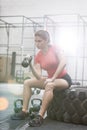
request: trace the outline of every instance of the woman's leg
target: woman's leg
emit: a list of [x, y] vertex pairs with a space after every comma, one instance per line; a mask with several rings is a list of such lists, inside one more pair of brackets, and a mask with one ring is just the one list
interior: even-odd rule
[[11, 118], [11, 119], [16, 120], [20, 120], [24, 119], [29, 116], [27, 112], [28, 110], [28, 106], [31, 95], [31, 88], [43, 88], [44, 83], [45, 79], [44, 78], [40, 80], [38, 80], [34, 78], [32, 79], [25, 80], [24, 84], [23, 95], [23, 104], [22, 111], [21, 111], [18, 113], [12, 115]]
[[69, 87], [69, 85], [67, 81], [63, 79], [57, 79], [52, 83], [48, 83], [45, 87], [45, 91], [43, 97], [42, 104], [39, 114], [43, 117], [46, 111], [49, 104], [53, 98], [53, 90], [54, 88], [58, 88], [60, 90], [61, 89], [65, 89]]
[[34, 78], [32, 79], [25, 80], [24, 84], [23, 95], [23, 106], [22, 111], [27, 112], [29, 101], [31, 97], [32, 92], [31, 89], [32, 88], [42, 88], [44, 83], [45, 79], [41, 80], [38, 80]]
[[43, 122], [43, 117], [46, 111], [49, 104], [53, 98], [53, 89], [56, 88], [61, 89], [65, 89], [69, 87], [69, 85], [67, 81], [63, 79], [57, 79], [53, 82], [50, 82], [46, 84], [44, 88], [45, 88], [45, 90], [42, 101], [42, 105], [40, 111], [39, 110], [39, 115], [34, 118], [34, 119], [29, 122], [30, 127], [31, 126], [35, 126], [33, 127], [37, 126], [40, 126]]

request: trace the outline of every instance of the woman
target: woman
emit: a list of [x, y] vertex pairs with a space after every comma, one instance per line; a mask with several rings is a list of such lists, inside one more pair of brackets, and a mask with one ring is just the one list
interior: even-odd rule
[[[40, 126], [43, 122], [43, 118], [49, 104], [53, 98], [53, 90], [56, 88], [61, 89], [65, 89], [69, 88], [72, 83], [70, 76], [68, 75], [66, 69], [65, 71], [66, 61], [64, 57], [62, 52], [61, 54], [61, 50], [50, 44], [50, 39], [48, 31], [40, 30], [35, 33], [35, 44], [39, 51], [35, 57], [34, 64], [33, 66], [31, 62], [30, 63], [30, 67], [32, 71], [33, 75], [34, 73], [35, 78], [30, 78], [32, 79], [25, 80], [24, 84], [23, 97], [23, 107], [21, 112], [15, 115], [18, 119], [25, 119], [28, 115], [28, 110], [27, 112], [29, 102], [31, 95], [31, 89], [32, 87], [35, 88], [37, 87], [45, 90], [44, 93], [42, 101], [42, 104], [38, 115], [28, 123], [30, 124], [28, 125], [33, 126]], [[42, 73], [42, 69], [46, 71], [47, 71], [48, 77], [43, 77], [41, 71]]]

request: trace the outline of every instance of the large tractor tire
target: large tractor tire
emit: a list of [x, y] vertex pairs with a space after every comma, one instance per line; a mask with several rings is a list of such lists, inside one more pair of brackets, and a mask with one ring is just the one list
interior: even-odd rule
[[63, 114], [65, 111], [65, 107], [64, 109], [63, 104], [64, 106], [63, 101], [66, 96], [66, 91], [65, 90], [61, 91], [58, 91], [56, 88], [54, 91], [54, 95], [53, 99], [49, 105], [48, 109], [47, 110], [47, 116], [52, 119], [56, 120], [63, 121]]
[[53, 99], [50, 104], [47, 110], [47, 116], [52, 119], [65, 122], [71, 123], [82, 124], [86, 124], [87, 126], [87, 86], [76, 85], [72, 85], [69, 89], [65, 90], [59, 91], [55, 89], [54, 91], [54, 95]]

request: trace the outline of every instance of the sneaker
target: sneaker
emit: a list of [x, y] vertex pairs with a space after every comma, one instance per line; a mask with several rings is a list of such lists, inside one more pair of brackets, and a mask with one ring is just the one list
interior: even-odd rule
[[43, 121], [43, 118], [39, 115], [38, 114], [35, 118], [29, 121], [29, 126], [33, 127], [37, 127], [42, 125]]
[[22, 111], [18, 112], [20, 113], [16, 113], [13, 115], [11, 117], [12, 120], [24, 120], [27, 116], [28, 118], [29, 114]]

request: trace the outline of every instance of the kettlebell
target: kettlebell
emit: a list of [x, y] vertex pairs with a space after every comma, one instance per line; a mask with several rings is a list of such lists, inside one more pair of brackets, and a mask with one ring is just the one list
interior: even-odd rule
[[[35, 98], [31, 100], [31, 102], [32, 108], [31, 106], [29, 113], [30, 111], [30, 114], [39, 112], [41, 104], [42, 104], [42, 100], [37, 98]], [[38, 101], [40, 103], [34, 103]]]
[[[31, 104], [32, 104], [34, 112], [35, 111], [39, 111], [40, 109], [41, 103], [42, 105], [42, 100], [37, 98], [35, 98], [31, 100]], [[39, 103], [34, 103], [37, 101], [39, 101]]]
[[32, 56], [28, 57], [25, 57], [21, 64], [24, 68], [28, 67], [32, 59]]
[[29, 62], [28, 58], [24, 58], [23, 62], [22, 60], [22, 65], [24, 68], [28, 67], [29, 63]]
[[22, 99], [18, 99], [14, 101], [14, 112], [17, 113], [21, 111], [22, 110], [23, 100]]

